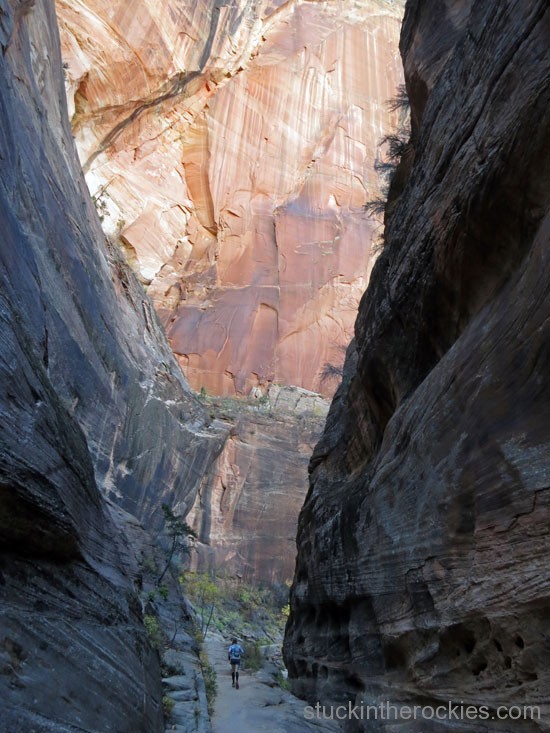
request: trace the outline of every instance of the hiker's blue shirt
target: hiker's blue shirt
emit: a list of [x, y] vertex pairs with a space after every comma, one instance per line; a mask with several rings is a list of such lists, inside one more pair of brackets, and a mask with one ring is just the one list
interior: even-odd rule
[[228, 654], [229, 660], [233, 663], [240, 662], [241, 656], [244, 655], [244, 651], [240, 645], [236, 644], [232, 644], [228, 650]]

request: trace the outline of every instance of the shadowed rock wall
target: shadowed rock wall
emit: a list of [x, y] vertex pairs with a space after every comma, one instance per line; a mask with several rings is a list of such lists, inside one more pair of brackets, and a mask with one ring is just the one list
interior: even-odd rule
[[152, 732], [162, 729], [160, 675], [142, 624], [141, 609], [131, 578], [137, 572], [122, 531], [116, 527], [101, 491], [153, 526], [163, 499], [179, 509], [191, 506], [203, 472], [221, 446], [223, 434], [207, 429], [207, 416], [190, 393], [158, 325], [147, 297], [105, 238], [82, 177], [67, 118], [60, 51], [53, 2], [0, 2], [0, 321], [0, 728], [10, 733], [81, 730], [120, 733]]
[[[498, 705], [538, 704], [548, 716], [547, 694], [550, 672], [546, 633], [550, 609], [548, 512], [550, 503], [549, 399], [550, 89], [550, 11], [546, 2], [412, 2], [407, 3], [401, 45], [412, 116], [412, 151], [401, 167], [401, 191], [391, 190], [386, 219], [386, 246], [376, 265], [356, 321], [356, 338], [348, 350], [343, 384], [334, 398], [324, 435], [311, 459], [311, 487], [299, 522], [297, 567], [292, 593], [292, 611], [285, 642], [285, 655], [295, 690], [311, 699], [354, 699], [422, 704], [455, 701], [488, 706], [493, 715]], [[447, 730], [546, 731], [547, 722], [505, 721], [401, 721], [399, 731]], [[350, 730], [395, 730], [380, 721], [348, 724]]]

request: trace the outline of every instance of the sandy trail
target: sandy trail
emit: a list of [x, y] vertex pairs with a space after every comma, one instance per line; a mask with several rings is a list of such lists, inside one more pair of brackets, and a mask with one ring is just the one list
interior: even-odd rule
[[240, 675], [240, 690], [233, 689], [231, 681], [231, 669], [227, 659], [227, 648], [230, 642], [215, 634], [209, 634], [206, 640], [206, 647], [211, 664], [215, 667], [217, 674], [218, 692], [215, 703], [215, 709], [212, 721], [213, 733], [257, 733], [261, 731], [268, 733], [317, 733], [340, 730], [339, 726], [329, 721], [306, 721], [303, 711], [306, 704], [275, 684], [272, 676], [267, 669], [254, 673], [247, 672], [245, 659]]

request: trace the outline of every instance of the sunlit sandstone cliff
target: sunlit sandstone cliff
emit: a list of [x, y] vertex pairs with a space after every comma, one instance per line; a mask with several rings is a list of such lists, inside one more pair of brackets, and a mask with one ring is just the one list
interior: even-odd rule
[[314, 2], [175, 2], [111, 0], [57, 0], [68, 97], [74, 135], [105, 230], [122, 240], [129, 258], [143, 279], [167, 330], [172, 346], [192, 386], [221, 394], [248, 394], [252, 387], [275, 381], [331, 394], [335, 384], [319, 381], [324, 363], [342, 363], [341, 346], [349, 342], [359, 300], [371, 270], [373, 230], [378, 226], [363, 211], [364, 202], [376, 194], [377, 182], [373, 167], [380, 138], [396, 121], [385, 105], [402, 79], [397, 49], [402, 3], [389, 0]]
[[104, 733], [154, 733], [164, 729], [158, 658], [148, 643], [134, 582], [137, 570], [128, 541], [111, 512], [105, 495], [153, 525], [164, 500], [177, 510], [191, 506], [205, 470], [220, 449], [226, 432], [209, 427], [210, 419], [191, 394], [161, 330], [149, 300], [114, 248], [108, 246], [84, 182], [70, 130], [63, 87], [62, 66], [53, 3], [0, 0], [0, 663], [0, 730], [7, 733], [97, 731]]
[[[386, 244], [361, 305], [346, 363], [344, 383], [334, 399], [324, 435], [311, 461], [311, 488], [299, 521], [298, 558], [284, 652], [295, 689], [312, 700], [344, 699], [434, 705], [450, 701], [489, 707], [490, 720], [420, 720], [349, 722], [349, 730], [449, 731], [548, 731], [550, 669], [547, 634], [550, 605], [549, 565], [550, 453], [550, 260], [550, 8], [545, 0], [527, 2], [408, 0], [400, 44], [412, 114], [412, 144], [400, 171], [402, 189], [393, 191], [386, 223]], [[541, 705], [541, 721], [495, 720], [498, 705]]]

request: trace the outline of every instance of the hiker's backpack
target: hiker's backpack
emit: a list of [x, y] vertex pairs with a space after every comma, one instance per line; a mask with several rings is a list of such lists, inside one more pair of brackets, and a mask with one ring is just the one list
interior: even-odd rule
[[232, 645], [229, 650], [230, 656], [230, 660], [235, 662], [240, 661], [241, 655], [241, 650], [239, 646], [237, 645]]

